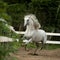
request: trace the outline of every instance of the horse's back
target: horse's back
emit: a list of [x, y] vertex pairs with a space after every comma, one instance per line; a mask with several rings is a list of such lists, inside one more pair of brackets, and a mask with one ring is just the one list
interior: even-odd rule
[[34, 42], [35, 40], [35, 42], [44, 41], [45, 43], [46, 37], [46, 32], [45, 31], [40, 29], [41, 30], [38, 30], [34, 31], [32, 38]]
[[39, 30], [35, 30], [33, 34], [39, 36], [39, 37], [42, 36], [42, 37], [46, 35], [46, 32], [44, 30], [40, 29]]

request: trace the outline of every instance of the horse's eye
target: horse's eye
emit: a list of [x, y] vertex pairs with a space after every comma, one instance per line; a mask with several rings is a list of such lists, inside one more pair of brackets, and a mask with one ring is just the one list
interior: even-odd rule
[[29, 20], [28, 18], [27, 23]]

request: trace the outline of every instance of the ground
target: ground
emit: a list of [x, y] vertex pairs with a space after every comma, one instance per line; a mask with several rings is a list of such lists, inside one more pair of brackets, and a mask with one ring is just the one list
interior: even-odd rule
[[37, 56], [35, 55], [28, 54], [34, 51], [33, 50], [35, 49], [33, 49], [29, 51], [25, 51], [24, 48], [20, 48], [19, 51], [11, 55], [14, 56], [19, 60], [60, 60], [60, 49], [48, 50], [42, 50], [37, 52], [38, 54]]

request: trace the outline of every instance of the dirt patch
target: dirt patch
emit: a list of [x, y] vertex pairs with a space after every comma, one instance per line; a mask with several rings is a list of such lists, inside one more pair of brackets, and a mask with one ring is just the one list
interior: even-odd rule
[[28, 53], [32, 53], [34, 49], [33, 49], [29, 51], [28, 52], [23, 49], [25, 48], [20, 48], [19, 51], [14, 54], [11, 55], [14, 56], [18, 58], [18, 60], [60, 60], [60, 49], [50, 50], [45, 50], [37, 51], [38, 55], [39, 56], [32, 55]]

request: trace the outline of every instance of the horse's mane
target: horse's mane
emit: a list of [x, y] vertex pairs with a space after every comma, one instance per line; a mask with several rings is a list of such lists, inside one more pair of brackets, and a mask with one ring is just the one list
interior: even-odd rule
[[30, 14], [29, 17], [30, 15], [29, 19], [30, 17], [33, 21], [35, 29], [37, 29], [41, 28], [41, 26], [38, 20], [34, 14]]

